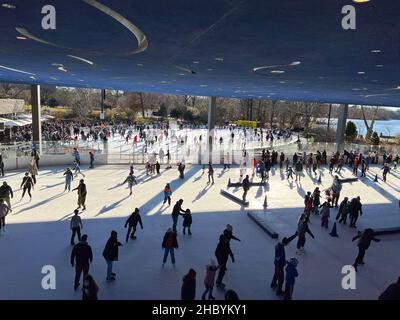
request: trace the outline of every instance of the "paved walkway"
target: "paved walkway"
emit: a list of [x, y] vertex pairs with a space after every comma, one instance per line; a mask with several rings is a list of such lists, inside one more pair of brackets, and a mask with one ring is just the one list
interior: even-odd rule
[[[281, 235], [286, 236], [295, 233], [297, 218], [303, 209], [303, 195], [318, 185], [317, 178], [305, 175], [300, 184], [288, 183], [280, 169], [273, 171], [267, 187], [253, 187], [247, 195], [251, 205], [246, 209], [218, 194], [221, 188], [226, 188], [228, 177], [233, 181], [239, 180], [239, 168], [223, 171], [221, 167], [215, 170], [215, 185], [207, 185], [207, 173], [202, 174], [201, 166], [188, 167], [185, 180], [178, 179], [177, 169], [162, 170], [160, 177], [147, 177], [142, 169], [137, 172], [139, 184], [134, 187], [133, 196], [129, 197], [128, 187], [120, 185], [129, 171], [125, 166], [104, 166], [89, 170], [83, 170], [88, 190], [87, 210], [81, 213], [84, 226], [83, 232], [88, 234], [94, 253], [94, 260], [90, 270], [100, 286], [99, 299], [179, 299], [182, 278], [191, 266], [197, 271], [197, 299], [202, 296], [205, 266], [214, 255], [219, 236], [228, 222], [233, 226], [235, 234], [242, 242], [232, 241], [231, 246], [236, 258], [236, 264], [228, 262], [227, 271], [224, 281], [228, 287], [236, 290], [242, 299], [277, 299], [269, 287], [273, 272], [274, 246], [277, 242], [267, 236], [245, 213], [249, 210], [261, 210], [265, 195], [268, 194], [268, 207], [265, 213], [273, 227]], [[9, 172], [5, 179], [14, 189], [13, 212], [7, 216], [7, 232], [0, 234], [1, 273], [0, 299], [80, 299], [82, 293], [73, 291], [74, 270], [69, 264], [70, 244], [69, 218], [76, 207], [77, 192], [64, 192], [63, 168], [48, 168], [40, 170], [32, 201], [26, 198], [19, 202], [22, 192], [18, 188], [22, 179], [23, 171]], [[359, 267], [356, 290], [345, 290], [341, 289], [341, 266], [353, 263], [357, 250], [351, 239], [355, 231], [346, 226], [338, 225], [339, 238], [330, 237], [327, 230], [321, 228], [318, 217], [312, 217], [310, 227], [316, 239], [307, 238], [305, 255], [299, 256], [298, 276], [293, 299], [375, 299], [387, 285], [398, 278], [400, 267], [399, 251], [400, 235], [382, 236], [382, 242], [372, 244], [366, 255], [366, 265]], [[353, 197], [360, 194], [364, 212], [359, 222], [360, 227], [400, 226], [400, 211], [398, 203], [400, 196], [400, 174], [396, 172], [388, 176], [388, 182], [375, 183], [370, 178], [343, 185], [342, 196]], [[179, 223], [178, 236], [179, 248], [176, 253], [177, 265], [175, 269], [168, 262], [162, 270], [162, 254], [161, 245], [163, 234], [171, 224], [171, 207], [162, 205], [163, 195], [162, 190], [167, 182], [171, 183], [173, 191], [172, 204], [180, 198], [184, 199], [183, 208], [191, 208], [193, 215], [192, 236], [183, 236], [181, 230], [182, 219]], [[112, 229], [117, 231], [124, 246], [120, 248], [120, 261], [114, 264], [118, 279], [113, 283], [106, 283], [106, 265], [101, 253]], [[135, 207], [140, 207], [145, 230], [138, 229], [137, 239], [125, 244], [125, 220]], [[42, 290], [41, 285], [43, 265], [54, 265], [57, 272], [57, 290]], [[322, 172], [321, 190], [330, 186], [332, 178], [325, 168]], [[287, 259], [296, 254], [295, 242], [287, 246]], [[223, 292], [215, 290], [216, 299], [223, 299]], [[343, 177], [350, 177], [351, 173], [347, 169], [343, 171]], [[370, 176], [380, 171], [371, 167]], [[78, 183], [77, 178], [73, 183], [74, 188]], [[241, 196], [242, 190], [235, 190]], [[332, 216], [337, 215], [334, 208]]]

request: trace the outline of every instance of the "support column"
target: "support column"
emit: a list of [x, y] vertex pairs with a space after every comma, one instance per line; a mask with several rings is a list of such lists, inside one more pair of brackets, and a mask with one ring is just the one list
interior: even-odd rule
[[336, 142], [337, 146], [336, 147], [337, 151], [342, 151], [344, 148], [344, 142], [346, 125], [348, 114], [348, 104], [343, 104], [345, 105], [340, 105], [339, 110], [338, 116], [338, 120], [336, 134]]
[[213, 140], [214, 142], [214, 131], [216, 119], [216, 97], [210, 97], [209, 99], [208, 114], [208, 135], [207, 133], [208, 141], [208, 145], [209, 161], [212, 162]]
[[31, 85], [31, 94], [32, 116], [32, 131], [33, 145], [39, 152], [39, 154], [42, 154], [42, 144], [41, 121], [40, 122], [41, 115], [41, 106], [40, 89], [40, 85]]

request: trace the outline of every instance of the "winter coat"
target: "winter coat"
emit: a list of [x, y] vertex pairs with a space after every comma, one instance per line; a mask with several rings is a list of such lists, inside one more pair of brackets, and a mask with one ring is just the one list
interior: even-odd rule
[[340, 193], [342, 188], [342, 184], [337, 180], [334, 180], [334, 181], [331, 186], [332, 192], [336, 194], [339, 194]]
[[250, 182], [248, 178], [245, 178], [242, 182], [243, 189], [245, 190], [249, 190], [250, 186]]
[[349, 207], [349, 211], [351, 215], [355, 215], [359, 213], [362, 215], [362, 205], [360, 201], [356, 198], [353, 198], [350, 203]]
[[7, 198], [11, 196], [12, 197], [13, 197], [13, 193], [12, 188], [8, 185], [4, 186], [6, 185], [1, 185], [0, 188], [0, 198]]
[[195, 299], [196, 287], [196, 279], [189, 276], [190, 275], [185, 275], [183, 279], [183, 283], [181, 289], [181, 299], [184, 300], [193, 300]]
[[393, 283], [379, 296], [378, 300], [400, 300], [400, 284], [394, 283]]
[[83, 287], [82, 300], [98, 300], [97, 294], [98, 288], [92, 284], [86, 285], [84, 281]]
[[82, 227], [82, 224], [81, 219], [78, 215], [74, 215], [71, 219], [70, 226], [71, 230], [73, 228]]
[[284, 267], [286, 263], [285, 250], [285, 248], [283, 244], [282, 243], [278, 243], [275, 247], [275, 256], [274, 265], [277, 267]]
[[171, 188], [166, 188], [168, 187], [164, 188], [164, 196], [167, 197], [172, 195], [172, 191]]
[[143, 227], [142, 220], [140, 214], [132, 213], [130, 217], [127, 220], [124, 226], [127, 227], [129, 224], [129, 227], [136, 227], [138, 222], [143, 230]]
[[321, 217], [329, 217], [330, 215], [330, 210], [329, 206], [323, 206], [320, 212], [321, 213]]
[[190, 227], [192, 223], [192, 215], [190, 214], [185, 214], [183, 217], [183, 227]]
[[35, 176], [38, 175], [38, 170], [35, 162], [34, 164], [29, 163], [28, 166], [28, 171], [30, 174]]
[[232, 252], [230, 247], [229, 242], [225, 242], [224, 240], [220, 240], [215, 251], [215, 255], [218, 260], [219, 264], [221, 262], [226, 263], [228, 259], [229, 256], [231, 256], [232, 260], [234, 260], [234, 256]]
[[286, 284], [289, 285], [294, 285], [295, 283], [295, 279], [298, 275], [298, 274], [297, 270], [295, 266], [289, 262], [288, 261], [286, 268]]
[[172, 215], [173, 216], [179, 216], [183, 210], [182, 211], [181, 205], [178, 201], [174, 206], [173, 208]]
[[357, 246], [365, 250], [367, 250], [369, 247], [371, 243], [371, 241], [379, 242], [381, 240], [374, 237], [374, 232], [370, 229], [366, 229], [364, 232], [354, 237], [353, 237], [352, 241], [354, 241], [359, 238]]
[[119, 248], [118, 247], [122, 245], [116, 238], [114, 238], [110, 237], [107, 242], [105, 247], [103, 251], [103, 257], [108, 261], [118, 261], [118, 252]]
[[204, 281], [204, 285], [209, 287], [213, 287], [214, 286], [215, 278], [216, 273], [219, 267], [217, 266], [207, 265], [206, 268], [206, 275]]
[[178, 244], [177, 239], [176, 232], [166, 232], [164, 236], [162, 244], [162, 248], [178, 248]]
[[70, 258], [71, 264], [75, 263], [80, 266], [87, 265], [92, 262], [93, 258], [92, 250], [88, 243], [86, 242], [81, 241], [73, 247]]

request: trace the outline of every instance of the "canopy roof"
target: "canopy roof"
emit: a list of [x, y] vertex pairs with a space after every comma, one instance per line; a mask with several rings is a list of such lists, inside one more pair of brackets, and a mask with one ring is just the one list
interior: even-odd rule
[[[388, 0], [372, 0], [366, 3], [355, 3], [351, 0], [151, 0], [68, 0], [2, 0], [8, 4], [0, 7], [0, 81], [114, 89], [134, 91], [248, 98], [262, 98], [395, 106], [400, 106], [400, 1]], [[56, 9], [56, 30], [42, 30], [42, 6], [52, 4]], [[342, 29], [342, 7], [352, 4], [356, 10], [356, 30]]]

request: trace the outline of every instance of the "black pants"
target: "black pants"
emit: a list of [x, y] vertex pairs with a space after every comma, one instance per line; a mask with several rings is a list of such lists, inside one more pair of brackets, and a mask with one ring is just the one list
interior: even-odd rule
[[31, 192], [31, 186], [27, 186], [29, 187], [24, 187], [23, 190], [22, 198], [23, 198], [27, 190], [29, 196], [32, 197]]
[[294, 289], [294, 285], [289, 284], [285, 284], [285, 295], [284, 300], [291, 300], [292, 298], [293, 291]]
[[4, 167], [0, 167], [1, 176], [4, 177]]
[[39, 159], [35, 159], [36, 164], [37, 168], [38, 170], [39, 168]]
[[387, 173], [383, 173], [383, 181], [386, 182], [386, 179]]
[[168, 201], [169, 206], [171, 203], [171, 197], [169, 196], [166, 197], [164, 197], [164, 199], [163, 204], [164, 204]]
[[31, 176], [34, 183], [35, 184], [36, 184], [36, 180], [37, 182], [36, 177], [37, 176], [33, 175]]
[[243, 197], [242, 196], [243, 201], [246, 201], [246, 196], [248, 192], [248, 190], [244, 190]]
[[75, 279], [74, 284], [76, 288], [79, 284], [79, 281], [83, 270], [83, 277], [84, 277], [88, 274], [89, 270], [89, 264], [81, 265], [76, 264], [75, 269]]
[[183, 229], [183, 234], [187, 234], [185, 233], [186, 231], [186, 227], [188, 229], [188, 233], [191, 235], [190, 225], [188, 226], [184, 226]]
[[305, 245], [306, 239], [305, 235], [298, 235], [297, 249], [303, 248]]
[[[133, 238], [136, 231], [136, 226], [128, 226], [128, 230], [126, 236], [126, 243], [129, 239], [129, 237], [130, 235], [132, 239]], [[132, 230], [132, 235], [131, 233]]]
[[81, 241], [81, 236], [80, 227], [74, 227], [70, 230], [72, 230], [71, 240], [71, 244], [74, 244], [75, 235], [77, 234], [78, 238], [78, 241]]
[[93, 168], [93, 162], [95, 161], [91, 160], [90, 161], [90, 168]]
[[358, 213], [354, 214], [351, 215], [350, 226], [351, 226], [355, 227], [356, 225], [356, 223], [358, 219]]
[[273, 286], [277, 286], [277, 293], [281, 293], [282, 292], [282, 288], [284, 281], [284, 267], [282, 266], [275, 266], [275, 270], [271, 285]]
[[355, 260], [354, 265], [356, 266], [361, 263], [363, 262], [364, 257], [366, 250], [362, 247], [359, 246], [358, 249], [359, 249], [358, 254]]
[[217, 277], [216, 284], [219, 285], [221, 284], [226, 271], [226, 267], [227, 259], [218, 259], [217, 257], [217, 259], [219, 266], [219, 272]]
[[228, 169], [226, 168], [230, 169], [230, 165], [228, 164], [224, 164], [224, 169]]

